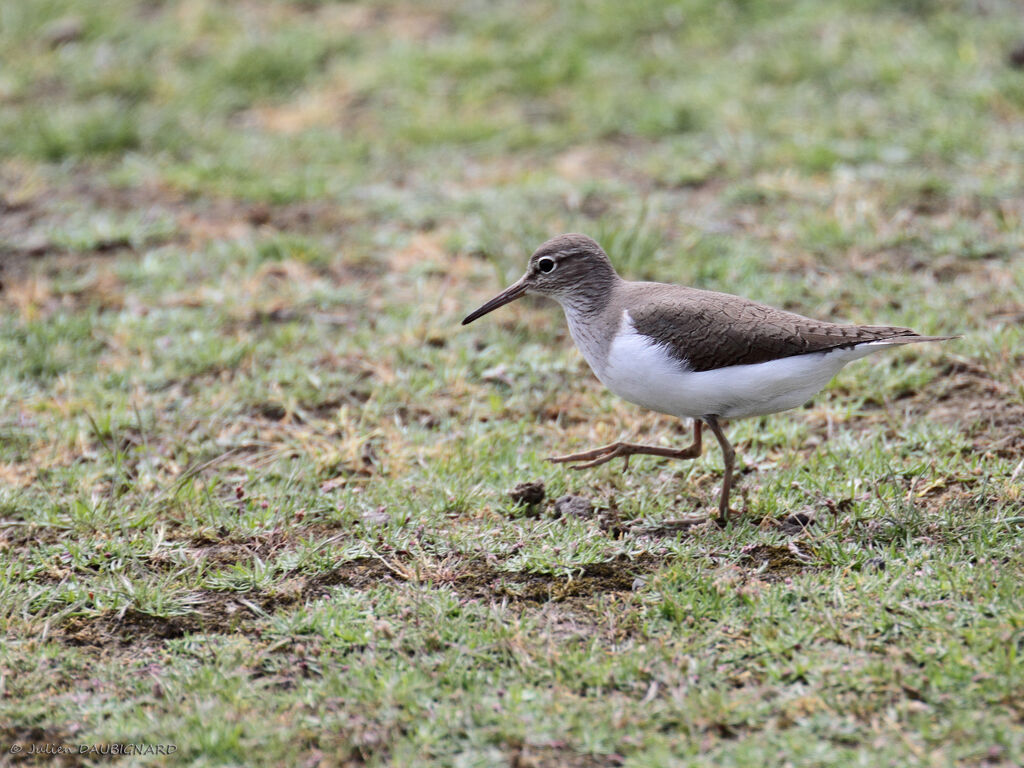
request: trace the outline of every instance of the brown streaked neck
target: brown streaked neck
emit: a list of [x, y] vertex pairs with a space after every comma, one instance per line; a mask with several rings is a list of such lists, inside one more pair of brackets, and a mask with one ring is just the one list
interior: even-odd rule
[[621, 325], [623, 312], [626, 308], [628, 282], [620, 278], [609, 263], [607, 272], [589, 274], [571, 290], [551, 296], [561, 304], [566, 317], [571, 337], [591, 368], [600, 376], [606, 365], [609, 349]]

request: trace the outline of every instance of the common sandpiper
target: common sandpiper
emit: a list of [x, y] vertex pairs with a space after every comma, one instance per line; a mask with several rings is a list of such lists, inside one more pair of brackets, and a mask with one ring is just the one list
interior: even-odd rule
[[904, 327], [847, 325], [815, 320], [733, 295], [671, 284], [622, 280], [599, 243], [582, 234], [564, 234], [546, 241], [533, 254], [522, 278], [463, 319], [464, 325], [529, 293], [550, 297], [562, 305], [572, 338], [598, 379], [612, 392], [630, 402], [661, 413], [693, 419], [693, 444], [681, 449], [617, 442], [584, 452], [549, 458], [554, 463], [575, 463], [574, 469], [593, 467], [621, 456], [628, 467], [629, 456], [640, 454], [691, 460], [701, 455], [702, 424], [706, 424], [718, 440], [724, 455], [724, 476], [718, 505], [720, 524], [727, 522], [736, 453], [724, 433], [720, 421], [773, 413], [801, 406], [821, 390], [847, 363], [889, 347], [950, 339], [956, 336], [924, 336]]

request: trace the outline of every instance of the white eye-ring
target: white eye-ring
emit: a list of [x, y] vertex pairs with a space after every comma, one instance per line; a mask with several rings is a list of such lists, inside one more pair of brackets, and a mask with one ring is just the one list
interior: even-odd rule
[[550, 273], [555, 269], [556, 263], [553, 259], [545, 257], [540, 259], [537, 264], [539, 270], [543, 273]]

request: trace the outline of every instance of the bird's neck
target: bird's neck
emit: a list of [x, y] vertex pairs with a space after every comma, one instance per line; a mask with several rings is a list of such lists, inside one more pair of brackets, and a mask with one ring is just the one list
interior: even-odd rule
[[556, 297], [564, 311], [573, 340], [593, 370], [600, 377], [607, 361], [609, 348], [621, 321], [621, 299], [625, 282], [613, 271], [609, 278], [603, 280], [600, 286], [588, 285], [586, 290], [578, 290], [566, 295]]
[[586, 280], [569, 290], [554, 297], [562, 306], [571, 322], [575, 321], [586, 323], [597, 321], [617, 299], [626, 284], [610, 266], [607, 270], [593, 270], [586, 276]]

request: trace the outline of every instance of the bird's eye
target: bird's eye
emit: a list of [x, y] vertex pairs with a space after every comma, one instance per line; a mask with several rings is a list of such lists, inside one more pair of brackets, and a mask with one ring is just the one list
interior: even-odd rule
[[539, 270], [543, 273], [549, 273], [554, 270], [556, 265], [553, 259], [545, 257], [540, 259], [537, 264]]

